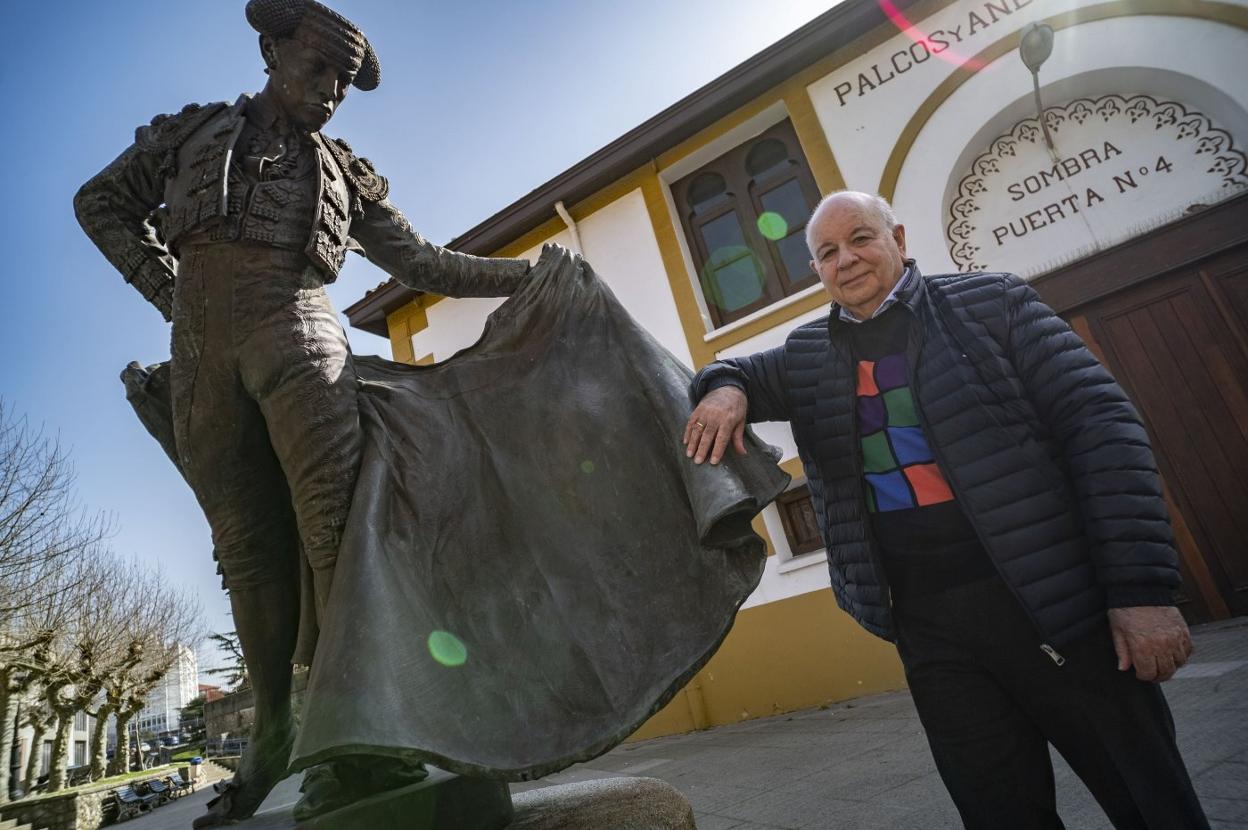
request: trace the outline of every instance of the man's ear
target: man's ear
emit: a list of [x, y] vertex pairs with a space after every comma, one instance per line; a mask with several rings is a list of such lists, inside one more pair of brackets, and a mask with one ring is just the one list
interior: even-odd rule
[[903, 224], [899, 224], [893, 229], [892, 234], [894, 239], [904, 259], [906, 255], [905, 234], [905, 228]]

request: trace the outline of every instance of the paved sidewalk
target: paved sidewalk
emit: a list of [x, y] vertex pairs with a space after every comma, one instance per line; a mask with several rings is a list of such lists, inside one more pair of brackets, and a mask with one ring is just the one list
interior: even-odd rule
[[[624, 745], [597, 759], [517, 789], [619, 775], [649, 776], [666, 780], [685, 793], [696, 811], [700, 830], [755, 830], [759, 828], [801, 828], [837, 830], [856, 828], [961, 828], [956, 810], [938, 778], [908, 692], [894, 692], [811, 710], [683, 735]], [[1214, 829], [1248, 828], [1248, 618], [1194, 628], [1195, 658], [1164, 686], [1175, 717], [1179, 743]], [[1090, 830], [1111, 827], [1095, 801], [1059, 756], [1055, 760], [1059, 810], [1068, 830]]]
[[[513, 789], [624, 775], [664, 778], [686, 794], [697, 813], [699, 830], [759, 830], [763, 828], [799, 828], [813, 830], [932, 830], [961, 827], [955, 809], [938, 778], [908, 693], [894, 692], [815, 709], [688, 734], [623, 745], [597, 760]], [[1175, 716], [1180, 744], [1214, 830], [1248, 829], [1248, 618], [1195, 628], [1196, 656], [1165, 688]], [[1068, 830], [1099, 830], [1110, 826], [1089, 794], [1059, 757], [1056, 762], [1059, 809]], [[136, 821], [134, 830], [185, 830], [211, 795], [205, 789]], [[289, 778], [276, 789], [261, 809], [267, 812], [295, 803], [298, 778]]]

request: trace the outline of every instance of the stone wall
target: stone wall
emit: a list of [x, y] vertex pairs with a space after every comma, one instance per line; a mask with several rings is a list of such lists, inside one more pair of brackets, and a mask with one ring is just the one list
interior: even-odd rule
[[0, 809], [0, 819], [15, 819], [19, 824], [29, 824], [38, 830], [96, 830], [103, 824], [104, 804], [109, 798], [110, 787], [106, 786], [98, 789], [84, 788], [62, 793], [33, 797], [8, 804]]
[[[219, 699], [205, 703], [204, 712], [204, 720], [206, 735], [209, 741], [220, 739], [224, 735], [233, 738], [248, 737], [254, 718], [254, 694], [249, 688], [225, 695]], [[307, 671], [298, 671], [293, 675], [292, 702], [297, 713], [307, 682]]]
[[97, 830], [105, 823], [105, 819], [115, 820], [116, 811], [112, 805], [111, 791], [120, 787], [181, 772], [181, 768], [157, 767], [147, 771], [147, 775], [119, 781], [115, 778], [110, 781], [87, 785], [54, 794], [38, 795], [0, 806], [0, 822], [12, 819], [17, 821], [18, 825], [29, 824], [36, 830]]
[[246, 689], [226, 695], [217, 700], [205, 703], [204, 710], [204, 725], [207, 739], [211, 741], [219, 739], [223, 736], [232, 737], [244, 737], [248, 734], [254, 718], [254, 705], [252, 689]]

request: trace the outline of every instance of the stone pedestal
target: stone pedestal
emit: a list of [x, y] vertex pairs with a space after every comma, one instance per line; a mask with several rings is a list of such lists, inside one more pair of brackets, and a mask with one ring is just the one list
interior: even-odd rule
[[514, 797], [515, 817], [506, 830], [696, 830], [693, 811], [685, 797], [671, 785], [657, 779], [620, 777], [554, 786], [519, 793]]
[[236, 826], [250, 830], [387, 830], [391, 828], [408, 828], [416, 830], [502, 830], [511, 822], [513, 810], [508, 786], [502, 782], [456, 776], [430, 767], [430, 775], [425, 781], [406, 787], [381, 793], [305, 822], [296, 822], [291, 815], [289, 804], [269, 812], [263, 812]]
[[504, 782], [459, 777], [431, 767], [429, 780], [408, 787], [385, 792], [300, 824], [291, 817], [291, 808], [297, 799], [298, 776], [280, 784], [259, 814], [236, 826], [242, 830], [486, 830], [696, 830], [693, 811], [685, 797], [671, 785], [657, 779], [621, 777], [545, 787], [516, 794], [513, 798]]

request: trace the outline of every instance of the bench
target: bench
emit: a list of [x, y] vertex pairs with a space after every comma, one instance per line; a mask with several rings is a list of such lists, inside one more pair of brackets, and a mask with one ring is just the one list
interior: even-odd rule
[[140, 794], [131, 785], [111, 790], [112, 798], [117, 810], [117, 821], [123, 821], [140, 815], [151, 810], [158, 796]]
[[144, 795], [149, 796], [154, 799], [153, 806], [160, 806], [172, 798], [170, 786], [165, 780], [158, 778], [143, 781], [139, 784], [135, 785], [135, 791]]
[[184, 781], [180, 775], [176, 774], [169, 774], [166, 779], [172, 797], [177, 798], [188, 793], [194, 793], [194, 782]]

